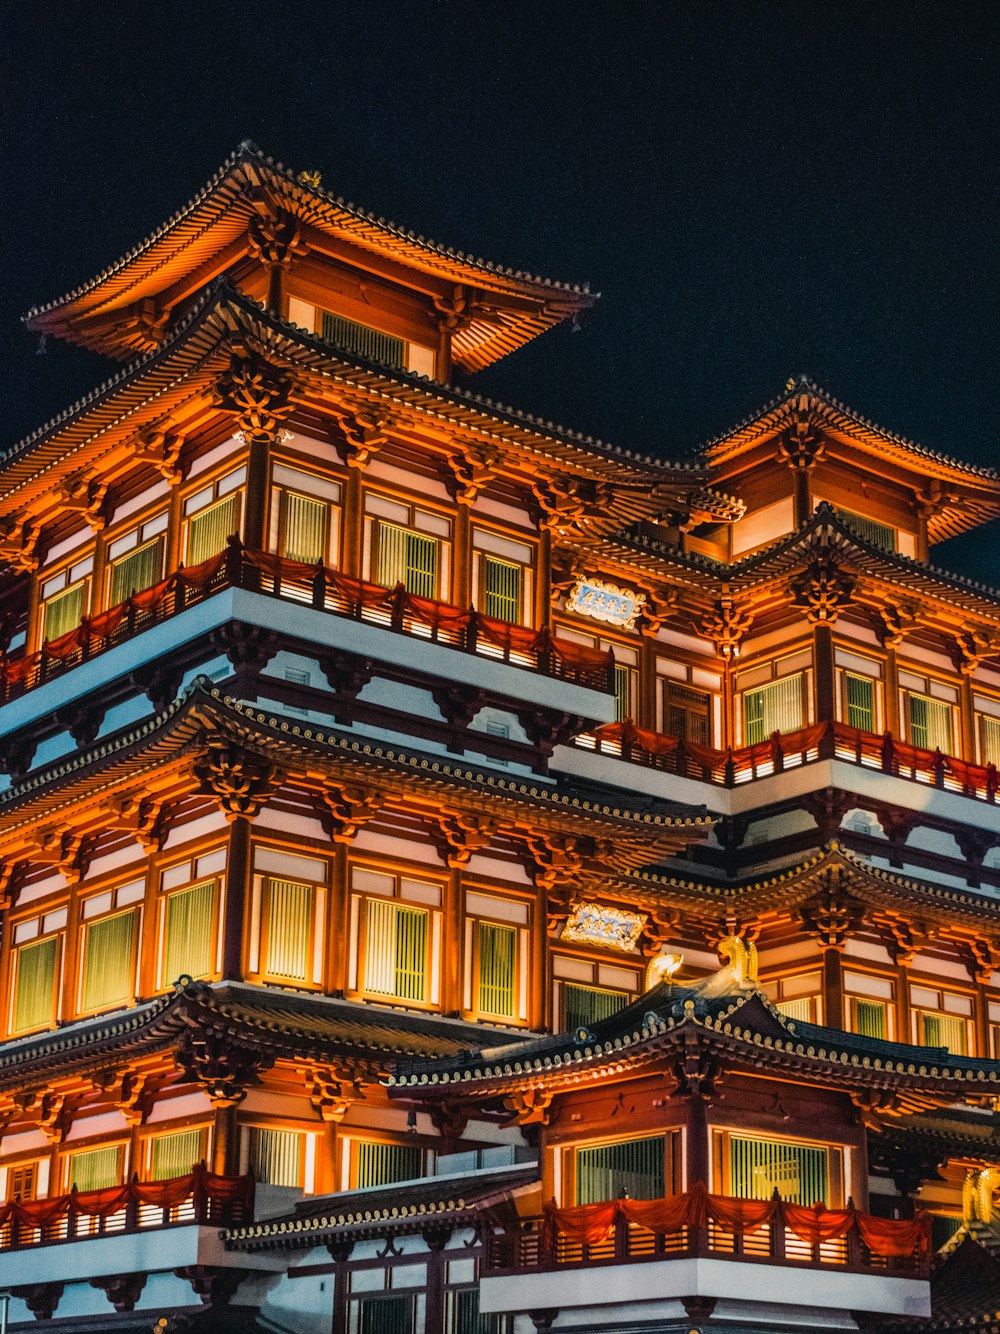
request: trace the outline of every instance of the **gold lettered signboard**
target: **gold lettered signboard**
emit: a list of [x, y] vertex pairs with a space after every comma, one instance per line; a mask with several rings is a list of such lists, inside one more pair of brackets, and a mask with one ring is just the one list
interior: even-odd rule
[[647, 921], [646, 915], [592, 903], [580, 903], [574, 909], [568, 919], [562, 933], [562, 939], [575, 942], [600, 946], [628, 952], [632, 951]]
[[579, 578], [574, 585], [567, 600], [567, 610], [593, 618], [618, 627], [630, 630], [634, 628], [636, 619], [645, 602], [645, 595], [628, 590], [595, 578]]

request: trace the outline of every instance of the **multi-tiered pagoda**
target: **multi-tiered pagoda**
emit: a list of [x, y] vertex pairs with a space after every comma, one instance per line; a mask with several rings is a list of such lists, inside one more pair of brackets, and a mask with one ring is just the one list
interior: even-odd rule
[[994, 472], [933, 453], [870, 423], [803, 377], [735, 429], [676, 463], [623, 450], [480, 396], [473, 374], [595, 304], [591, 292], [459, 253], [370, 214], [244, 144], [190, 203], [96, 278], [27, 316], [27, 329], [118, 360], [108, 381], [0, 457], [0, 895], [0, 1279], [10, 1328], [435, 1334], [995, 1328], [1000, 1143], [1000, 593], [936, 568], [934, 544], [1000, 516], [1000, 480]]

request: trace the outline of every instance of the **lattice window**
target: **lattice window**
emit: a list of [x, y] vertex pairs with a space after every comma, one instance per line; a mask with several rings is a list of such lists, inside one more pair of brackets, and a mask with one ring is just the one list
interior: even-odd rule
[[816, 997], [806, 996], [790, 999], [774, 1001], [775, 1008], [790, 1019], [811, 1023], [816, 1022]]
[[710, 718], [711, 698], [707, 693], [668, 680], [664, 684], [664, 734], [697, 744], [710, 744]]
[[985, 764], [993, 764], [1000, 767], [1000, 719], [980, 715], [981, 761]]
[[888, 1036], [887, 1004], [883, 1001], [852, 996], [849, 999], [850, 1031], [863, 1036], [885, 1040]]
[[968, 1021], [960, 1016], [924, 1011], [918, 1011], [917, 1017], [919, 1040], [922, 1045], [947, 1048], [953, 1054], [964, 1055], [968, 1054]]
[[850, 726], [869, 733], [876, 731], [875, 698], [875, 682], [869, 678], [846, 672], [845, 677], [847, 723]]
[[404, 1145], [371, 1141], [356, 1141], [355, 1179], [354, 1188], [359, 1189], [419, 1178], [423, 1172], [423, 1151], [415, 1145]]
[[110, 568], [109, 605], [115, 606], [137, 593], [150, 587], [161, 577], [163, 544], [158, 538], [113, 561]]
[[382, 520], [378, 524], [378, 583], [391, 588], [401, 583], [411, 594], [431, 598], [437, 597], [438, 577], [438, 540]]
[[18, 1033], [50, 1025], [54, 1019], [57, 989], [57, 969], [59, 954], [59, 937], [54, 935], [45, 939], [21, 946], [15, 952], [15, 978], [12, 1023], [13, 1032]]
[[58, 638], [79, 626], [86, 609], [86, 594], [90, 581], [82, 580], [49, 599], [44, 603], [44, 621], [43, 640], [47, 642]]
[[743, 697], [744, 727], [744, 743], [750, 745], [767, 740], [773, 732], [788, 733], [800, 729], [803, 724], [803, 676], [799, 673], [778, 680], [756, 689], [745, 691]]
[[404, 340], [333, 313], [322, 311], [321, 338], [336, 345], [345, 352], [378, 362], [395, 369], [404, 369], [406, 345]]
[[632, 702], [632, 682], [633, 672], [631, 668], [625, 665], [616, 663], [614, 667], [614, 683], [615, 721], [621, 722], [631, 717], [633, 713]]
[[636, 1199], [655, 1199], [664, 1197], [666, 1181], [665, 1168], [666, 1140], [662, 1135], [634, 1140], [616, 1142], [575, 1150], [575, 1191], [577, 1204], [588, 1204], [614, 1199], [626, 1194]]
[[517, 928], [481, 920], [477, 923], [478, 933], [478, 1009], [480, 1013], [513, 1019], [517, 1014], [517, 971], [518, 933]]
[[189, 1174], [194, 1165], [201, 1161], [203, 1153], [203, 1134], [198, 1128], [184, 1131], [155, 1136], [150, 1142], [150, 1155], [149, 1178], [153, 1180], [166, 1180]]
[[486, 615], [515, 624], [522, 620], [523, 567], [515, 563], [486, 554], [483, 558], [483, 610]]
[[328, 550], [329, 507], [327, 503], [304, 496], [292, 491], [285, 491], [284, 496], [282, 555], [289, 559], [312, 564], [326, 561]]
[[67, 1175], [67, 1184], [76, 1186], [81, 1192], [106, 1188], [120, 1183], [121, 1175], [121, 1153], [120, 1146], [112, 1145], [74, 1153], [68, 1156]]
[[280, 980], [310, 982], [313, 945], [315, 889], [312, 885], [268, 876], [265, 882], [263, 896], [264, 938], [262, 973]]
[[414, 1304], [411, 1296], [379, 1296], [362, 1299], [358, 1304], [359, 1317], [358, 1322], [358, 1334], [414, 1334]]
[[426, 910], [379, 898], [368, 898], [366, 911], [365, 962], [365, 990], [398, 999], [423, 1002], [427, 999], [428, 975], [429, 914]]
[[921, 695], [910, 693], [908, 697], [910, 732], [910, 741], [914, 746], [929, 750], [938, 749], [946, 754], [952, 754], [952, 708], [945, 702]]
[[213, 880], [167, 895], [165, 908], [164, 958], [162, 984], [170, 987], [182, 974], [198, 979], [214, 972], [215, 885]]
[[608, 989], [563, 983], [561, 988], [562, 998], [562, 1023], [564, 1031], [573, 1032], [582, 1027], [589, 1028], [592, 1024], [612, 1016], [629, 1003], [630, 997], [624, 992]]
[[729, 1194], [745, 1198], [770, 1199], [775, 1191], [786, 1201], [810, 1206], [818, 1201], [830, 1202], [830, 1170], [828, 1150], [824, 1147], [773, 1139], [747, 1136], [729, 1132], [728, 1139]]
[[880, 550], [892, 552], [897, 550], [896, 529], [892, 526], [839, 508], [836, 513], [861, 539]]
[[38, 1183], [38, 1163], [30, 1163], [8, 1168], [7, 1185], [7, 1199], [11, 1201], [28, 1201], [36, 1198]]
[[299, 1132], [258, 1127], [249, 1127], [249, 1166], [255, 1181], [261, 1184], [289, 1187], [301, 1187], [303, 1177], [303, 1136]]
[[457, 1289], [452, 1294], [452, 1316], [449, 1328], [449, 1334], [499, 1334], [501, 1316], [495, 1313], [481, 1313], [479, 1307], [479, 1292], [477, 1288]]
[[187, 522], [187, 565], [194, 566], [219, 554], [225, 549], [229, 537], [238, 531], [237, 495], [230, 495], [189, 518]]
[[134, 908], [90, 923], [86, 926], [81, 994], [81, 1007], [85, 1012], [131, 1002], [134, 998], [134, 984], [135, 970], [134, 953], [138, 914]]

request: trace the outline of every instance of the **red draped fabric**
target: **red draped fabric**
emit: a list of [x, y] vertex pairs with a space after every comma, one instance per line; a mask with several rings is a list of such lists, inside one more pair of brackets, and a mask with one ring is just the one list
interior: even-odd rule
[[58, 659], [67, 657], [80, 648], [83, 638], [85, 628], [81, 625], [53, 640], [46, 641], [43, 646], [42, 652], [45, 656]]
[[811, 1208], [783, 1202], [781, 1208], [786, 1226], [801, 1240], [810, 1245], [815, 1245], [846, 1236], [856, 1218], [861, 1217], [853, 1210], [825, 1210], [824, 1206], [818, 1203]]
[[922, 1213], [912, 1220], [891, 1220], [879, 1218], [859, 1212], [856, 1216], [861, 1238], [872, 1253], [888, 1256], [905, 1257], [914, 1253], [925, 1255], [929, 1253], [931, 1245], [931, 1220], [928, 1214]]
[[547, 1227], [553, 1234], [558, 1233], [587, 1244], [597, 1244], [608, 1236], [620, 1214], [620, 1201], [612, 1201], [603, 1203], [560, 1209], [552, 1201], [545, 1210]]
[[253, 1206], [254, 1184], [251, 1176], [227, 1177], [214, 1174], [199, 1166], [184, 1176], [156, 1182], [132, 1182], [99, 1190], [69, 1193], [48, 1199], [8, 1202], [0, 1207], [0, 1226], [12, 1220], [28, 1228], [47, 1229], [71, 1213], [86, 1217], [107, 1217], [123, 1210], [132, 1202], [170, 1210], [189, 1200], [200, 1203], [235, 1204], [249, 1211]]
[[34, 654], [27, 657], [4, 662], [3, 669], [6, 680], [11, 684], [17, 685], [26, 680], [39, 660], [40, 654]]
[[198, 591], [204, 590], [223, 568], [227, 558], [227, 552], [224, 551], [196, 565], [188, 567], [178, 571], [176, 577], [178, 581]]
[[155, 610], [160, 604], [168, 592], [174, 587], [176, 580], [175, 575], [171, 575], [152, 586], [133, 595], [131, 601], [138, 612], [149, 612]]
[[556, 657], [573, 666], [588, 668], [610, 667], [614, 660], [611, 652], [576, 643], [550, 635], [547, 646]]
[[243, 555], [247, 563], [261, 570], [274, 578], [291, 581], [302, 581], [312, 579], [324, 566], [301, 562], [282, 557], [275, 554], [244, 548]]
[[781, 1207], [779, 1201], [738, 1198], [715, 1195], [708, 1195], [707, 1200], [707, 1212], [710, 1219], [724, 1229], [737, 1235], [753, 1232], [768, 1224], [778, 1215]]
[[620, 722], [603, 724], [594, 730], [599, 741], [618, 742], [622, 745], [640, 749], [650, 755], [667, 755], [676, 752], [679, 743], [677, 738], [639, 727], [631, 720]]
[[128, 612], [129, 602], [124, 602], [90, 619], [86, 624], [89, 634], [98, 638], [104, 638], [114, 633], [126, 618]]
[[448, 603], [411, 594], [404, 589], [398, 591], [399, 604], [404, 613], [428, 626], [436, 633], [443, 631], [457, 635], [464, 631], [472, 619], [472, 612]]
[[382, 585], [355, 578], [333, 571], [327, 571], [326, 577], [329, 586], [348, 603], [365, 607], [384, 607], [388, 609], [391, 604], [392, 591]]
[[543, 632], [510, 623], [481, 613], [477, 613], [477, 631], [478, 637], [509, 652], [532, 653], [538, 651], [543, 641]]
[[95, 1217], [107, 1217], [125, 1208], [133, 1198], [132, 1187], [129, 1184], [84, 1192], [75, 1192], [70, 1198], [78, 1214]]
[[686, 1226], [703, 1226], [706, 1220], [706, 1209], [707, 1195], [703, 1188], [658, 1200], [642, 1200], [624, 1199], [619, 1202], [620, 1215], [629, 1223], [659, 1234], [667, 1234], [679, 1231]]

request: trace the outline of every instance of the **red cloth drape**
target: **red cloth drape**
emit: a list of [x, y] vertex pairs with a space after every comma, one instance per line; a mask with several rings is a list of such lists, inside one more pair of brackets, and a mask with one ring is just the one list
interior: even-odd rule
[[178, 581], [198, 591], [202, 591], [223, 568], [227, 558], [227, 552], [224, 551], [198, 564], [178, 571], [175, 577]]
[[356, 579], [335, 571], [327, 571], [326, 579], [330, 587], [348, 603], [365, 607], [390, 607], [392, 591], [385, 586], [360, 579]]
[[667, 1234], [678, 1231], [685, 1226], [703, 1226], [706, 1220], [707, 1193], [702, 1189], [657, 1200], [642, 1200], [624, 1199], [619, 1202], [620, 1215], [630, 1223], [656, 1233]]
[[710, 1219], [725, 1230], [740, 1235], [757, 1230], [771, 1222], [781, 1208], [778, 1201], [728, 1197], [710, 1194], [707, 1198], [707, 1212]]
[[436, 633], [443, 631], [454, 634], [459, 634], [465, 630], [472, 619], [472, 612], [448, 603], [415, 595], [400, 589], [397, 595], [403, 612], [429, 627]]
[[77, 1213], [85, 1216], [106, 1217], [118, 1212], [126, 1207], [133, 1198], [132, 1185], [127, 1184], [102, 1189], [76, 1193], [72, 1200]]
[[925, 1255], [929, 1253], [931, 1243], [930, 1216], [922, 1213], [912, 1220], [891, 1220], [878, 1218], [871, 1215], [858, 1213], [856, 1216], [861, 1238], [872, 1253], [888, 1256], [903, 1257], [913, 1254]]
[[477, 631], [478, 637], [509, 652], [531, 653], [537, 652], [543, 639], [543, 633], [533, 629], [513, 624], [481, 613], [477, 613]]
[[676, 752], [679, 743], [677, 738], [639, 727], [631, 720], [604, 724], [595, 729], [595, 736], [601, 741], [616, 742], [639, 749], [648, 754], [657, 755], [667, 755]]
[[845, 1236], [858, 1216], [854, 1210], [827, 1210], [819, 1203], [811, 1208], [782, 1202], [781, 1208], [786, 1226], [801, 1240], [810, 1245], [814, 1245]]
[[176, 580], [175, 575], [171, 575], [152, 586], [133, 595], [131, 601], [138, 612], [149, 612], [155, 610], [160, 604], [168, 592], [174, 587]]
[[550, 636], [548, 640], [548, 647], [554, 656], [575, 667], [588, 668], [609, 667], [613, 662], [613, 653], [556, 637]]
[[238, 1204], [248, 1211], [253, 1206], [254, 1186], [252, 1178], [219, 1176], [199, 1166], [184, 1176], [156, 1182], [131, 1182], [99, 1190], [69, 1193], [46, 1199], [12, 1202], [0, 1206], [0, 1226], [12, 1220], [26, 1227], [47, 1229], [74, 1210], [77, 1215], [88, 1217], [107, 1217], [124, 1209], [133, 1202], [170, 1210], [190, 1199], [198, 1203]]
[[546, 1207], [546, 1223], [553, 1234], [558, 1233], [587, 1244], [595, 1244], [605, 1239], [611, 1231], [620, 1213], [620, 1201], [611, 1201], [603, 1203], [560, 1209], [552, 1203]]
[[314, 577], [322, 566], [297, 561], [271, 553], [244, 548], [243, 555], [247, 563], [261, 570], [274, 578], [291, 581], [307, 581]]
[[45, 656], [57, 659], [61, 659], [69, 656], [79, 648], [82, 642], [83, 626], [79, 626], [54, 639], [44, 643], [42, 651]]
[[90, 619], [86, 624], [90, 634], [98, 638], [104, 638], [114, 633], [126, 618], [128, 612], [129, 602], [124, 602]]

